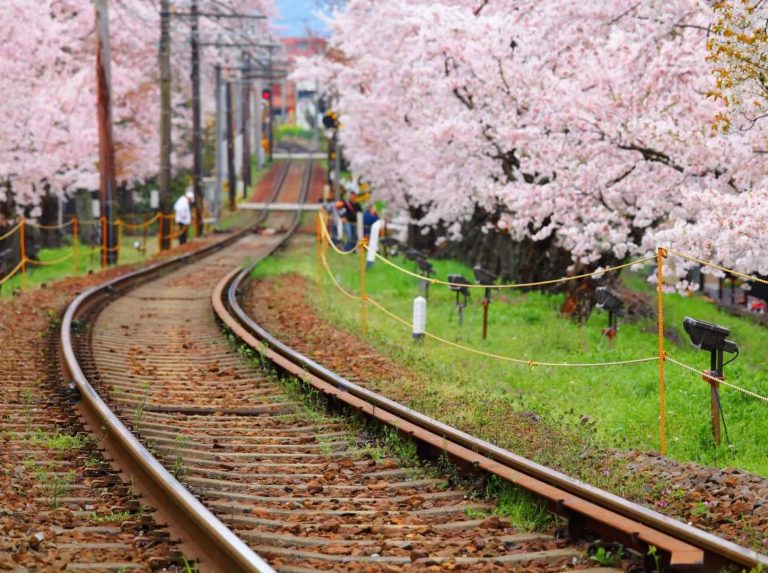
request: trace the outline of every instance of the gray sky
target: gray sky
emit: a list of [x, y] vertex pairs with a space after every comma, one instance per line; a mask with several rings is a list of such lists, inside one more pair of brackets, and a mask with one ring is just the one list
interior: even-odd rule
[[277, 0], [277, 4], [280, 11], [280, 18], [276, 22], [278, 29], [278, 34], [282, 36], [306, 36], [307, 26], [316, 32], [326, 36], [327, 31], [320, 20], [313, 13], [319, 11], [315, 0]]

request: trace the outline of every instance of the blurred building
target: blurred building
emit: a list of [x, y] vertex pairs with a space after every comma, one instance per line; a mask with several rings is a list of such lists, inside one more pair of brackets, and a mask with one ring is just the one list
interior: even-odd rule
[[[313, 129], [319, 121], [319, 116], [316, 99], [318, 88], [313, 82], [302, 82], [296, 83], [287, 81], [280, 83], [274, 87], [273, 100], [273, 112], [275, 116], [281, 118], [283, 124], [294, 124], [305, 129]], [[288, 73], [292, 72], [297, 59], [321, 54], [325, 52], [327, 44], [326, 39], [315, 37], [290, 37], [281, 39], [288, 68]]]

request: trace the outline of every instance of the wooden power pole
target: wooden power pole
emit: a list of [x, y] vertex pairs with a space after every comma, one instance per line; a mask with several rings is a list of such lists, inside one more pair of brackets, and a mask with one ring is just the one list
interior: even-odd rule
[[[241, 114], [242, 126], [241, 124], [242, 138], [242, 168], [243, 190], [243, 198], [247, 197], [249, 188], [251, 185], [251, 173], [250, 124], [251, 119], [250, 114], [251, 88], [250, 81], [247, 73], [244, 73], [242, 78], [241, 93], [242, 110]], [[247, 72], [251, 64], [248, 56], [244, 56], [244, 70]]]
[[235, 161], [234, 136], [235, 128], [233, 114], [233, 104], [234, 92], [231, 80], [226, 80], [226, 127], [227, 149], [228, 196], [229, 210], [233, 212], [236, 208], [236, 184]]
[[[170, 0], [161, 0], [160, 65], [161, 116], [160, 129], [160, 163], [159, 186], [160, 206], [161, 212], [165, 215], [170, 215], [171, 211], [171, 90], [170, 59]], [[160, 248], [165, 251], [171, 247], [170, 234], [170, 220], [164, 216], [161, 222], [162, 239]]]
[[202, 127], [201, 110], [200, 61], [198, 29], [199, 31], [199, 16], [197, 0], [191, 0], [191, 49], [192, 67], [191, 71], [192, 89], [193, 124], [193, 190], [195, 198], [195, 203], [199, 216], [196, 221], [196, 236], [202, 236], [203, 228], [203, 211], [202, 174], [202, 136], [201, 131]]
[[116, 178], [112, 115], [111, 88], [111, 60], [109, 34], [109, 21], [107, 0], [95, 0], [97, 39], [98, 37], [96, 62], [99, 138], [100, 202], [101, 215], [106, 218], [105, 235], [102, 241], [103, 248], [107, 249], [106, 256], [102, 256], [102, 260], [109, 264], [117, 263], [118, 254], [114, 221], [114, 207], [113, 200], [116, 189]]

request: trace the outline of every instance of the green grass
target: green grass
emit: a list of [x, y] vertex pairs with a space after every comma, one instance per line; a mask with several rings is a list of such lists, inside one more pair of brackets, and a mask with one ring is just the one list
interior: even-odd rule
[[315, 131], [307, 129], [294, 125], [281, 125], [277, 131], [276, 136], [279, 140], [286, 137], [297, 138], [307, 140], [312, 140], [315, 136]]
[[78, 450], [86, 446], [91, 440], [90, 435], [82, 434], [75, 435], [63, 433], [58, 430], [52, 433], [45, 432], [41, 430], [36, 430], [29, 439], [33, 444], [41, 446], [49, 450], [63, 451]]
[[[79, 276], [91, 272], [98, 272], [101, 268], [101, 255], [99, 247], [95, 247], [79, 244], [78, 249], [77, 269], [72, 258], [50, 266], [36, 266], [28, 263], [26, 281], [27, 287], [34, 287], [44, 283], [49, 284], [54, 281], [71, 276]], [[143, 261], [149, 256], [157, 252], [157, 237], [147, 237], [147, 255], [133, 247], [135, 241], [142, 242], [141, 236], [127, 236], [122, 236], [119, 264], [129, 264]], [[72, 253], [71, 243], [55, 248], [44, 248], [40, 250], [38, 256], [41, 261], [54, 261], [62, 258]], [[22, 273], [18, 273], [0, 288], [0, 297], [9, 297], [14, 289], [21, 288], [23, 281]]]
[[[427, 387], [414, 394], [410, 405], [499, 443], [512, 444], [516, 438], [498, 424], [498, 416], [510, 409], [519, 413], [535, 413], [545, 423], [580, 435], [580, 444], [627, 449], [659, 449], [659, 384], [657, 363], [595, 368], [564, 368], [518, 365], [461, 351], [428, 339], [421, 346], [412, 343], [409, 329], [368, 306], [368, 339], [372, 344], [428, 379]], [[528, 360], [559, 362], [603, 362], [655, 356], [658, 351], [655, 317], [623, 325], [613, 347], [599, 341], [608, 316], [597, 310], [583, 327], [559, 316], [563, 296], [510, 290], [494, 295], [490, 309], [488, 341], [481, 340], [481, 291], [475, 291], [462, 327], [457, 324], [453, 294], [444, 287], [432, 286], [428, 306], [427, 330], [450, 341], [488, 352]], [[734, 466], [768, 476], [768, 434], [762, 425], [768, 410], [766, 403], [723, 387], [721, 398], [733, 447], [716, 447], [711, 437], [709, 412], [710, 388], [700, 377], [668, 362], [666, 366], [666, 399], [668, 454], [671, 458], [717, 466]], [[709, 355], [690, 346], [681, 325], [685, 315], [729, 326], [742, 355], [726, 368], [727, 380], [768, 396], [768, 376], [764, 359], [768, 330], [750, 321], [725, 314], [700, 298], [669, 294], [664, 296], [665, 325], [678, 335], [679, 344], [667, 340], [668, 354], [698, 369], [709, 368]], [[410, 321], [413, 297], [420, 295], [416, 279], [401, 274], [380, 262], [366, 273], [367, 294], [401, 317]], [[360, 304], [337, 293], [325, 275], [323, 293], [306, 297], [330, 321], [355, 333], [359, 332]], [[255, 271], [256, 276], [271, 276], [287, 272], [300, 272], [315, 281], [317, 267], [313, 247], [305, 244], [284, 251], [262, 263]], [[347, 290], [359, 291], [359, 258], [329, 254], [329, 261], [338, 280]], [[456, 262], [435, 260], [434, 265], [439, 277], [455, 272], [471, 277], [472, 270]], [[656, 296], [642, 275], [627, 273], [622, 280], [631, 288]], [[553, 461], [543, 447], [537, 460], [558, 465]], [[413, 268], [413, 263], [399, 260], [406, 268]]]

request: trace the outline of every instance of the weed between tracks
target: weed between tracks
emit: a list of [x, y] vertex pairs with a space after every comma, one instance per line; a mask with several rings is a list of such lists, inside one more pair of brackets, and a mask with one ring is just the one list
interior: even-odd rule
[[150, 403], [151, 399], [150, 396], [151, 386], [149, 382], [144, 382], [142, 386], [143, 391], [141, 400], [136, 404], [132, 413], [132, 423], [134, 431], [138, 432], [146, 406]]
[[61, 499], [75, 479], [76, 473], [73, 471], [63, 474], [50, 473], [44, 469], [40, 468], [35, 471], [35, 477], [41, 485], [47, 501], [51, 509], [55, 509], [59, 507]]

